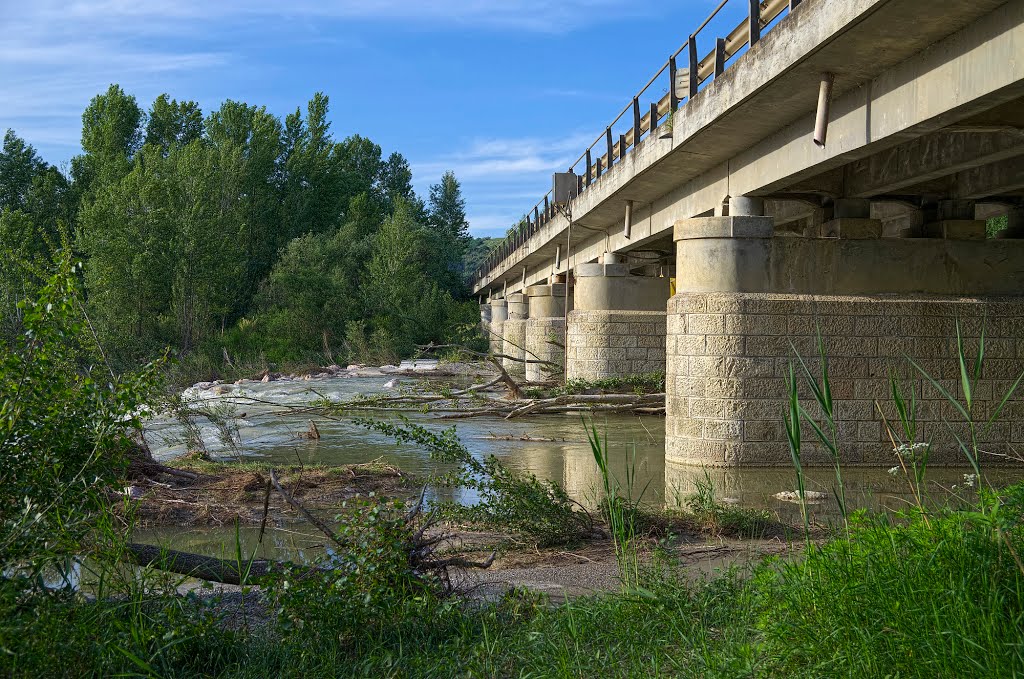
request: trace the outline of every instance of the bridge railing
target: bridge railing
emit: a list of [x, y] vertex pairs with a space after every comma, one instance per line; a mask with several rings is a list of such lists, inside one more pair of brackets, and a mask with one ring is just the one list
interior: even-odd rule
[[[596, 139], [567, 169], [578, 176], [578, 194], [582, 194], [603, 175], [623, 160], [642, 140], [656, 134], [670, 137], [672, 114], [696, 95], [702, 86], [724, 72], [732, 59], [758, 42], [763, 34], [775, 25], [777, 19], [800, 4], [801, 0], [722, 0], [709, 16], [667, 60]], [[477, 282], [506, 260], [555, 216], [553, 193], [549, 190], [490, 253], [476, 274]], [[725, 7], [731, 5], [745, 4], [745, 19], [724, 37], [717, 37], [713, 49], [703, 57], [699, 56], [698, 37]], [[645, 109], [641, 102], [651, 88], [664, 83], [667, 76], [667, 86], [661, 89], [666, 92]], [[687, 67], [679, 68], [677, 61], [685, 51]]]

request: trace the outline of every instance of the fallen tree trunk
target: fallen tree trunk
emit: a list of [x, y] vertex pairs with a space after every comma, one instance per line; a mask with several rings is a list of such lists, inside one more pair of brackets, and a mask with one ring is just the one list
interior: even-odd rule
[[644, 395], [628, 394], [578, 395], [566, 395], [545, 399], [539, 399], [523, 405], [509, 412], [505, 419], [511, 419], [539, 411], [551, 411], [556, 409], [560, 406], [575, 406], [588, 405], [592, 406], [607, 405], [621, 406], [626, 410], [639, 407], [650, 407], [660, 403], [664, 403], [665, 393]]
[[269, 576], [285, 573], [289, 564], [267, 560], [244, 561], [240, 564], [236, 561], [222, 559], [150, 545], [131, 542], [127, 547], [126, 557], [128, 561], [142, 567], [151, 567], [155, 569], [217, 583], [235, 585], [248, 584], [257, 584]]

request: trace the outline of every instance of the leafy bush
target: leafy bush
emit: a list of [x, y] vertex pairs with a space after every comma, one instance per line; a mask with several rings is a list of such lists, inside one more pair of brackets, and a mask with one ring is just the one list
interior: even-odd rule
[[685, 503], [692, 517], [704, 531], [746, 538], [759, 538], [780, 532], [781, 524], [766, 511], [724, 504], [717, 499], [714, 484], [709, 473], [705, 471], [704, 479], [695, 479], [695, 493], [685, 499]]
[[665, 373], [646, 373], [592, 380], [580, 379], [568, 380], [564, 386], [555, 391], [553, 395], [570, 395], [590, 393], [615, 393], [632, 392], [637, 394], [660, 393], [665, 392]]
[[0, 569], [6, 577], [15, 572], [39, 577], [44, 569], [82, 552], [96, 521], [110, 503], [107, 494], [131, 446], [129, 436], [139, 425], [142, 407], [156, 391], [158, 364], [151, 364], [137, 374], [115, 378], [95, 361], [102, 356], [87, 330], [77, 290], [76, 269], [65, 256], [56, 274], [45, 284], [37, 300], [21, 302], [23, 333], [13, 344], [0, 346], [0, 474]]
[[387, 628], [414, 597], [431, 598], [434, 591], [430, 577], [414, 571], [409, 561], [415, 528], [403, 516], [406, 508], [400, 500], [386, 503], [371, 500], [357, 503], [337, 518], [336, 535], [348, 548], [329, 553], [328, 561], [319, 570], [311, 572], [308, 566], [295, 567], [292, 572], [272, 584], [268, 592], [277, 605], [278, 627], [284, 640], [295, 645], [300, 655], [319, 653], [326, 643], [350, 649], [371, 632], [370, 628]]
[[398, 442], [417, 444], [428, 450], [432, 459], [456, 465], [456, 469], [441, 479], [442, 483], [475, 491], [479, 501], [471, 507], [447, 502], [442, 509], [451, 517], [485, 526], [499, 528], [520, 534], [542, 545], [562, 544], [579, 539], [594, 532], [591, 517], [556, 483], [529, 475], [522, 475], [506, 467], [494, 456], [479, 460], [459, 441], [454, 427], [437, 433], [403, 419], [401, 425], [378, 421], [358, 419], [359, 424], [395, 438]]

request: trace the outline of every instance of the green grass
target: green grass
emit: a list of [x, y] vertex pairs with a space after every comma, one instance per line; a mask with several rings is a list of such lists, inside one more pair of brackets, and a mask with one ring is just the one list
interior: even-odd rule
[[[801, 559], [767, 561], [750, 569], [690, 584], [675, 576], [670, 563], [658, 572], [644, 570], [639, 588], [552, 606], [540, 597], [516, 592], [495, 604], [473, 605], [426, 596], [391, 597], [360, 615], [361, 625], [341, 636], [328, 604], [318, 602], [317, 613], [282, 637], [273, 627], [266, 636], [222, 632], [208, 608], [186, 599], [155, 598], [144, 603], [75, 603], [51, 597], [28, 604], [3, 598], [3, 628], [19, 632], [0, 636], [8, 652], [0, 657], [0, 672], [23, 676], [35, 675], [59, 654], [68, 674], [140, 672], [139, 661], [163, 676], [190, 676], [199, 671], [215, 676], [526, 676], [549, 677], [612, 676], [795, 676], [999, 677], [1024, 675], [1024, 573], [1012, 555], [1024, 551], [1024, 486], [1016, 486], [967, 508], [937, 510], [926, 523], [918, 512], [894, 517], [851, 514], [849, 535], [808, 549]], [[979, 518], [979, 503], [1003, 517], [1001, 529]]]
[[787, 536], [792, 532], [791, 528], [767, 511], [722, 503], [716, 496], [716, 491], [709, 473], [705, 472], [704, 479], [695, 479], [695, 493], [689, 497], [676, 499], [677, 509], [665, 511], [669, 519], [680, 519], [690, 524], [692, 528], [704, 534], [718, 535], [736, 538], [766, 538]]

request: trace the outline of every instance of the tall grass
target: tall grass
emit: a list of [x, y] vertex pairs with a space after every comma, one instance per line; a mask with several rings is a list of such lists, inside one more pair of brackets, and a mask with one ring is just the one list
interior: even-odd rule
[[799, 429], [801, 420], [810, 427], [832, 462], [835, 478], [833, 490], [844, 524], [848, 527], [848, 509], [843, 479], [832, 387], [829, 374], [828, 359], [819, 327], [816, 333], [816, 345], [820, 367], [820, 379], [813, 375], [807, 363], [799, 353], [794, 351], [798, 363], [820, 413], [820, 422], [804, 407], [797, 396], [798, 386], [791, 365], [789, 379], [789, 412], [786, 417], [787, 434], [790, 441], [791, 451], [797, 470], [800, 501], [806, 529], [807, 525], [805, 493], [802, 470], [799, 434], [794, 440], [794, 433]]
[[589, 425], [584, 422], [591, 450], [601, 475], [603, 490], [602, 508], [609, 525], [614, 546], [620, 579], [625, 589], [637, 589], [640, 585], [641, 571], [636, 522], [638, 505], [647, 487], [640, 492], [640, 498], [633, 499], [635, 477], [635, 447], [631, 459], [625, 466], [625, 486], [623, 487], [610, 468], [607, 436], [601, 436], [592, 420]]

